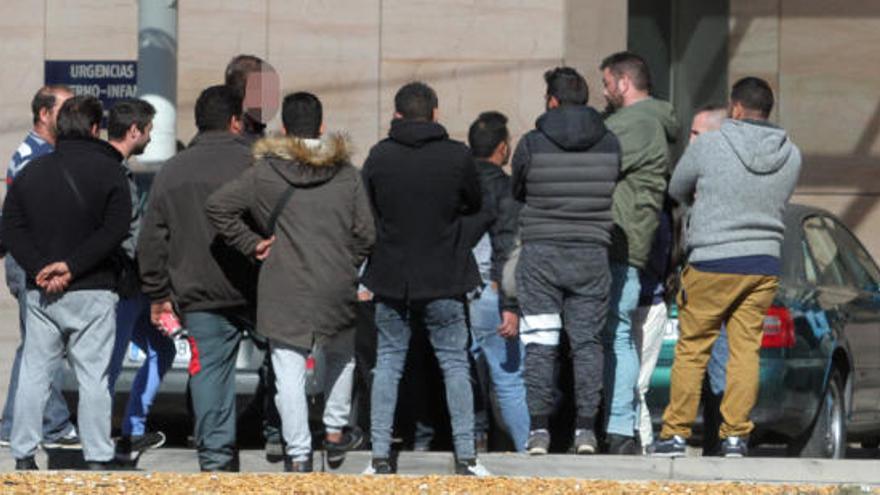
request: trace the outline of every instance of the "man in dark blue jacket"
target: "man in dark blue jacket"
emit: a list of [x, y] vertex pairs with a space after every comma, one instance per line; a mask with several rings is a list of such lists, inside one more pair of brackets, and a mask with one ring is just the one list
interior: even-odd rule
[[390, 455], [392, 428], [400, 381], [410, 340], [412, 319], [422, 319], [443, 372], [453, 432], [457, 474], [486, 475], [486, 470], [476, 462], [473, 433], [473, 401], [467, 352], [468, 334], [465, 315], [465, 294], [478, 286], [479, 278], [468, 237], [463, 232], [463, 216], [480, 211], [481, 194], [474, 163], [469, 150], [463, 143], [450, 140], [444, 127], [437, 123], [437, 95], [429, 86], [417, 82], [404, 85], [395, 96], [395, 115], [388, 137], [372, 148], [363, 169], [364, 184], [372, 204], [377, 225], [377, 240], [364, 275], [363, 284], [375, 294], [378, 334], [378, 356], [373, 379], [371, 408], [373, 461], [367, 473], [389, 474], [395, 471]]

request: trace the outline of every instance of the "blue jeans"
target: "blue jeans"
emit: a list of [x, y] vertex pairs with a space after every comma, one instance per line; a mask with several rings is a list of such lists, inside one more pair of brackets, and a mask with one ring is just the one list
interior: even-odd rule
[[637, 387], [640, 365], [639, 354], [633, 334], [633, 318], [637, 308], [640, 291], [640, 282], [638, 269], [632, 266], [618, 263], [611, 263], [611, 293], [607, 327], [604, 337], [605, 353], [605, 374], [606, 407], [608, 411], [607, 433], [633, 437], [638, 424], [640, 402]]
[[430, 341], [443, 373], [452, 428], [455, 453], [458, 459], [475, 459], [473, 395], [467, 351], [468, 331], [465, 319], [465, 303], [460, 299], [440, 299], [424, 301], [401, 301], [381, 299], [377, 301], [375, 320], [378, 331], [377, 360], [373, 373], [371, 408], [372, 453], [374, 458], [389, 458], [393, 423], [398, 396], [398, 386], [404, 367], [411, 334], [410, 320], [419, 318], [423, 319]]
[[[59, 369], [51, 381], [49, 395], [43, 415], [42, 427], [44, 440], [54, 441], [72, 432], [75, 428], [70, 421], [70, 415], [67, 403], [61, 392], [63, 383], [63, 369]], [[20, 291], [16, 296], [19, 305], [20, 343], [16, 350], [11, 370], [10, 377], [0, 430], [0, 440], [9, 441], [11, 437], [14, 415], [15, 398], [18, 387], [20, 369], [26, 334], [27, 296], [25, 291]], [[7, 258], [6, 270], [10, 270], [11, 259]]]
[[[484, 359], [487, 365], [492, 385], [495, 391], [503, 421], [517, 451], [524, 451], [529, 431], [530, 421], [526, 400], [526, 392], [523, 377], [523, 366], [525, 355], [525, 349], [519, 337], [506, 339], [498, 335], [497, 328], [501, 323], [498, 293], [490, 286], [486, 286], [478, 298], [471, 302], [469, 308], [473, 345], [471, 351], [477, 361]], [[488, 389], [488, 384], [484, 384], [483, 389]]]
[[728, 339], [726, 325], [722, 324], [721, 331], [713, 346], [709, 361], [707, 367], [708, 378], [711, 392], [715, 395], [722, 395], [726, 387], [726, 371], [729, 355]]
[[176, 353], [175, 341], [159, 332], [150, 321], [150, 302], [143, 294], [135, 298], [120, 300], [117, 311], [116, 339], [109, 374], [109, 382], [111, 393], [115, 392], [115, 385], [121, 371], [124, 358], [130, 347], [129, 342], [146, 355], [144, 362], [138, 371], [131, 386], [129, 398], [121, 426], [123, 436], [139, 436], [145, 433], [146, 419], [150, 408], [159, 390], [163, 377], [173, 363]]

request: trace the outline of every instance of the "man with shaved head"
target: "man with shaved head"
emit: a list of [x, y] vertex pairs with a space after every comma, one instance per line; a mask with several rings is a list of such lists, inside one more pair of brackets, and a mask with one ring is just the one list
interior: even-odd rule
[[692, 122], [689, 135], [689, 142], [691, 143], [701, 134], [711, 131], [719, 130], [724, 120], [728, 115], [728, 111], [727, 107], [723, 105], [710, 104], [702, 107], [698, 111], [694, 116]]
[[[666, 280], [672, 256], [673, 232], [673, 222], [670, 209], [670, 203], [666, 201], [660, 215], [660, 224], [656, 233], [645, 269], [640, 272], [641, 292], [634, 320], [634, 332], [641, 336], [641, 361], [638, 379], [638, 391], [640, 404], [639, 435], [643, 450], [653, 442], [652, 419], [645, 399], [659, 356], [667, 323], [666, 288]], [[728, 113], [727, 107], [723, 105], [709, 104], [700, 108], [693, 118], [689, 134], [690, 144], [701, 134], [719, 130]], [[723, 358], [725, 365], [727, 354], [726, 335], [722, 329], [722, 334], [716, 342], [708, 368], [714, 398], [723, 393], [724, 379], [724, 370], [720, 369], [720, 380], [717, 363]], [[720, 381], [722, 387], [717, 391], [716, 384]], [[717, 423], [714, 434], [717, 438]], [[716, 403], [715, 416], [718, 416]]]

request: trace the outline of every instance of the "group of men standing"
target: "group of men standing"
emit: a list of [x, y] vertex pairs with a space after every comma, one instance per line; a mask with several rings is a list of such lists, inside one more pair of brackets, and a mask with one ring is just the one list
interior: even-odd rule
[[[360, 173], [350, 162], [350, 144], [344, 135], [325, 132], [322, 103], [305, 91], [286, 95], [281, 106], [283, 136], [263, 137], [259, 121], [243, 109], [248, 85], [266, 64], [255, 57], [237, 57], [227, 71], [227, 84], [206, 88], [195, 103], [196, 138], [157, 173], [144, 211], [124, 161], [148, 145], [154, 109], [141, 99], [119, 103], [109, 112], [109, 143], [99, 139], [101, 103], [57, 87], [42, 88], [34, 100], [35, 128], [14, 157], [3, 215], [2, 240], [23, 271], [7, 270], [11, 288], [21, 304], [23, 350], [17, 354], [1, 439], [11, 421], [11, 441], [17, 469], [35, 469], [34, 453], [39, 443], [81, 443], [88, 466], [107, 470], [136, 453], [165, 441], [158, 432], [146, 432], [144, 418], [175, 350], [172, 341], [159, 330], [177, 318], [185, 326], [194, 357], [189, 370], [196, 443], [202, 470], [239, 470], [235, 437], [235, 361], [245, 331], [267, 338], [287, 472], [313, 470], [306, 387], [309, 353], [320, 347], [325, 371], [324, 446], [332, 463], [363, 442], [349, 426], [354, 367], [354, 333], [359, 282], [373, 298], [378, 342], [371, 391], [372, 474], [396, 473], [392, 441], [399, 386], [413, 330], [424, 328], [442, 370], [452, 429], [457, 474], [488, 475], [477, 459], [471, 361], [476, 356], [488, 365], [479, 387], [494, 387], [504, 427], [518, 451], [547, 454], [563, 337], [570, 348], [577, 413], [572, 449], [578, 454], [599, 453], [601, 431], [609, 453], [679, 455], [693, 422], [709, 351], [725, 321], [731, 350], [721, 432], [727, 455], [742, 455], [757, 390], [757, 361], [762, 319], [777, 287], [782, 230], [781, 215], [799, 173], [799, 155], [782, 130], [766, 122], [774, 101], [768, 85], [751, 77], [734, 84], [728, 121], [695, 140], [672, 173], [670, 147], [679, 133], [672, 106], [651, 96], [650, 72], [641, 56], [622, 51], [601, 64], [608, 113], [590, 108], [588, 83], [574, 68], [560, 67], [546, 72], [546, 111], [512, 152], [506, 116], [498, 112], [482, 112], [469, 129], [469, 146], [451, 139], [439, 121], [437, 93], [423, 82], [406, 83], [397, 93], [389, 135], [372, 148]], [[672, 397], [660, 437], [652, 445], [643, 397], [662, 337], [664, 290], [673, 235], [668, 196], [691, 208], [687, 229], [688, 260], [678, 301], [682, 328], [673, 371]], [[111, 395], [122, 357], [132, 339], [149, 355], [115, 449], [110, 436]], [[78, 379], [80, 394], [78, 431], [71, 425], [58, 386], [58, 370], [65, 353]], [[501, 170], [511, 160], [512, 177]]]

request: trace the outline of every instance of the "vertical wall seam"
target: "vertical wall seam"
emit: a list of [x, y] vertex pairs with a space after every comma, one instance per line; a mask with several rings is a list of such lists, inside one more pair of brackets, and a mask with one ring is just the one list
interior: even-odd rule
[[43, 68], [44, 74], [42, 79], [45, 80], [45, 60], [47, 59], [48, 51], [48, 0], [44, 0], [43, 3], [43, 57], [44, 63]]
[[376, 97], [376, 107], [377, 111], [376, 122], [377, 126], [376, 133], [376, 140], [381, 139], [382, 119], [382, 67], [384, 55], [383, 54], [383, 38], [384, 26], [383, 24], [384, 10], [383, 0], [378, 0], [378, 32], [377, 39], [378, 43], [377, 52], [377, 66]]
[[562, 9], [562, 15], [561, 44], [561, 66], [569, 65], [568, 58], [568, 42], [569, 20], [569, 12], [570, 0], [563, 0]]
[[271, 10], [271, 0], [265, 0], [265, 6], [264, 45], [264, 51], [266, 60], [269, 61], [271, 60], [270, 53], [270, 32]]
[[777, 122], [780, 126], [784, 127], [783, 122], [783, 118], [782, 105], [783, 101], [782, 80], [783, 75], [782, 70], [782, 57], [783, 21], [783, 4], [782, 0], [777, 0], [777, 44], [776, 48], [777, 54], [776, 72], [777, 102], [776, 106]]

